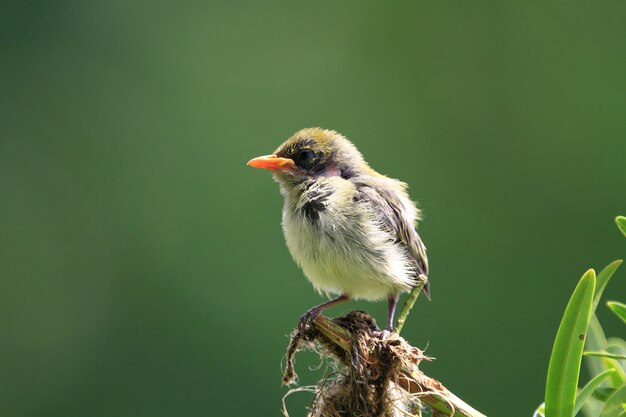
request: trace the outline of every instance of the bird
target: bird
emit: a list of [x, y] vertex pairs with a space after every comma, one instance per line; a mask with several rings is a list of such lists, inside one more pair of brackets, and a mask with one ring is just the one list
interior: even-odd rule
[[374, 301], [387, 300], [387, 323], [385, 331], [392, 332], [396, 307], [400, 295], [423, 283], [422, 292], [431, 300], [428, 261], [425, 246], [416, 230], [422, 213], [407, 194], [407, 184], [379, 173], [370, 167], [354, 144], [337, 131], [316, 127], [302, 129], [291, 136], [271, 154], [253, 158], [247, 164], [252, 167], [270, 170], [284, 198], [282, 213], [282, 228], [289, 252], [317, 292], [335, 298], [311, 308], [299, 319], [298, 330], [303, 333], [308, 322], [315, 319], [323, 310], [351, 299]]

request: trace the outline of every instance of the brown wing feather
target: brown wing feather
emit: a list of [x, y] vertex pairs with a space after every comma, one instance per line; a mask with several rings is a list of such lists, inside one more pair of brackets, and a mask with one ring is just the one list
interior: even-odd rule
[[415, 260], [416, 268], [416, 277], [420, 277], [426, 280], [423, 291], [427, 298], [431, 299], [429, 282], [428, 281], [428, 259], [426, 253], [426, 249], [420, 237], [415, 229], [415, 225], [410, 222], [408, 213], [396, 190], [392, 188], [374, 187], [362, 183], [358, 185], [358, 199], [368, 201], [380, 216], [382, 222], [397, 239], [397, 242], [404, 246], [411, 257]]

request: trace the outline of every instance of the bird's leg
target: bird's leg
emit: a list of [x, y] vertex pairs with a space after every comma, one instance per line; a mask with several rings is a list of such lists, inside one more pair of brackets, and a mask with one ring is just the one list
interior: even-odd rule
[[387, 326], [385, 330], [391, 333], [393, 329], [395, 312], [399, 296], [395, 294], [388, 297], [388, 317]]
[[332, 306], [349, 300], [349, 296], [345, 294], [313, 307], [308, 310], [305, 314], [301, 316], [298, 326], [299, 335], [303, 335], [307, 324], [310, 320], [314, 320], [322, 311]]

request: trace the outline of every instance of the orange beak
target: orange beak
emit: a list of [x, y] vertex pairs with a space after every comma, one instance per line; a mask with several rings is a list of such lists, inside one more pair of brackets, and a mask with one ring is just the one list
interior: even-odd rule
[[261, 168], [271, 170], [285, 170], [290, 168], [296, 165], [292, 159], [279, 157], [276, 155], [267, 155], [255, 158], [248, 161], [247, 165], [257, 168]]

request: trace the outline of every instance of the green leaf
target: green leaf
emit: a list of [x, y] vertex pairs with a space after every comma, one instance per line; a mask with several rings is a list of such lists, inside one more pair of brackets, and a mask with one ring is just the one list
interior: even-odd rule
[[602, 408], [604, 404], [594, 399], [591, 399], [586, 402], [583, 405], [581, 412], [585, 417], [598, 417]]
[[614, 261], [605, 267], [597, 276], [596, 288], [594, 296], [594, 300], [592, 310], [594, 314], [599, 303], [604, 290], [617, 268], [624, 262], [620, 259], [615, 261]]
[[[606, 351], [613, 354], [622, 355], [626, 356], [626, 340], [616, 337], [609, 337], [607, 341]], [[621, 364], [626, 371], [626, 360], [621, 360]]]
[[618, 337], [610, 337], [608, 338], [607, 339], [607, 345], [608, 345], [610, 349], [608, 349], [610, 352], [615, 353], [621, 353], [626, 354], [626, 340], [622, 339]]
[[618, 361], [610, 358], [602, 357], [604, 358], [599, 358], [602, 362], [605, 369], [614, 369], [615, 373], [611, 374], [610, 378], [611, 384], [614, 388], [618, 388], [625, 384], [626, 384], [626, 373]]
[[[586, 350], [595, 351], [600, 351], [607, 350], [607, 339], [599, 322], [596, 315], [592, 314], [589, 324], [585, 344]], [[602, 358], [592, 357], [587, 357], [586, 362], [589, 371], [591, 375], [596, 375], [608, 369], [606, 365], [602, 362]]]
[[610, 309], [623, 321], [626, 323], [626, 304], [614, 301], [610, 301], [606, 303]]
[[590, 398], [592, 394], [615, 370], [611, 369], [605, 371], [598, 375], [597, 375], [584, 386], [580, 391], [576, 397], [574, 410], [572, 415], [575, 416], [579, 412], [585, 402]]
[[[609, 264], [598, 274], [596, 282], [596, 289], [594, 295], [594, 300], [592, 308], [592, 313], [585, 344], [587, 350], [596, 351], [607, 350], [607, 341], [601, 326], [595, 314], [595, 311], [599, 303], [605, 288], [615, 272], [622, 263], [622, 260], [616, 260]], [[591, 374], [595, 375], [612, 368], [605, 363], [600, 358], [594, 357], [588, 357], [586, 363]]]
[[[585, 344], [587, 349], [593, 351], [607, 351], [614, 354], [621, 355], [626, 354], [626, 341], [618, 338], [606, 338], [595, 314], [591, 318], [589, 325]], [[618, 360], [602, 357], [598, 357], [588, 356], [586, 361], [591, 375], [596, 375], [608, 369], [615, 369], [615, 373], [611, 375], [610, 382], [613, 387], [619, 387], [626, 382], [626, 373]]]
[[598, 351], [600, 352], [592, 351], [587, 351], [582, 353], [584, 356], [597, 357], [603, 357], [611, 359], [624, 360], [626, 360], [626, 355], [613, 354], [613, 353]]
[[574, 408], [584, 342], [591, 311], [596, 281], [595, 271], [590, 269], [583, 276], [576, 287], [568, 303], [556, 336], [549, 364], [546, 386], [545, 401], [546, 417], [572, 417]]
[[622, 415], [625, 411], [624, 404], [626, 401], [626, 385], [617, 390], [610, 398], [608, 398], [604, 407], [600, 415], [602, 417], [618, 417]]
[[599, 401], [602, 402], [606, 402], [609, 398], [610, 396], [614, 394], [617, 390], [616, 388], [597, 388], [593, 393], [593, 397]]
[[615, 219], [615, 221], [618, 227], [622, 233], [626, 236], [626, 217], [622, 216], [617, 216]]
[[[626, 384], [626, 359], [621, 359], [601, 358], [602, 361], [609, 361], [611, 362], [606, 364], [609, 369], [614, 369], [617, 371], [610, 378], [614, 387], [619, 387], [622, 385]], [[613, 355], [624, 357], [626, 357], [626, 341], [616, 337], [607, 338], [607, 345], [605, 351]]]

